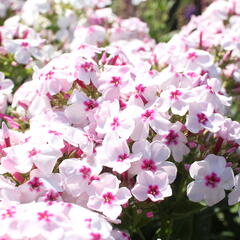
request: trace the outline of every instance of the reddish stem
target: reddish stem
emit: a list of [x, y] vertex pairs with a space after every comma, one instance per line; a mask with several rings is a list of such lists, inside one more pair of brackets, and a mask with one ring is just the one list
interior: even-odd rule
[[221, 137], [218, 137], [218, 139], [215, 146], [213, 151], [216, 156], [217, 154], [220, 150], [224, 141], [225, 140]]

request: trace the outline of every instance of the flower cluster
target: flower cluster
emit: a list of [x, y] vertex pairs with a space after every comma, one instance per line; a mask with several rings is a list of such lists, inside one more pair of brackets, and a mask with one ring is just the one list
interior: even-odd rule
[[[156, 43], [148, 34], [148, 26], [137, 18], [121, 19], [112, 13], [111, 8], [104, 8], [112, 2], [108, 0], [75, 1], [47, 0], [36, 1], [27, 0], [20, 8], [15, 16], [8, 18], [0, 29], [0, 55], [8, 65], [25, 72], [30, 67], [35, 73], [27, 75], [24, 83], [12, 95], [13, 81], [4, 78], [12, 75], [8, 72], [0, 73], [0, 116], [3, 121], [0, 131], [0, 215], [1, 223], [0, 236], [4, 239], [57, 239], [115, 240], [130, 239], [128, 233], [122, 232], [121, 219], [131, 209], [139, 213], [143, 205], [153, 204], [160, 205], [177, 194], [174, 186], [176, 178], [184, 179], [181, 191], [185, 191], [190, 201], [203, 203], [208, 206], [216, 204], [228, 195], [228, 204], [233, 205], [240, 201], [239, 166], [236, 157], [240, 142], [240, 124], [229, 117], [231, 103], [234, 98], [230, 96], [228, 82], [232, 81], [239, 82], [239, 31], [237, 27], [240, 20], [240, 3], [236, 0], [222, 0], [212, 4], [200, 17], [196, 17], [167, 43]], [[5, 17], [5, 9], [0, 9], [0, 16]], [[113, 228], [112, 223], [119, 227]], [[133, 1], [137, 4], [141, 1]]]

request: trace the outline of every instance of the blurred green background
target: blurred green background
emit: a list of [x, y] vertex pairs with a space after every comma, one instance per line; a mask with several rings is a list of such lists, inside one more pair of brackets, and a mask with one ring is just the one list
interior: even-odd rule
[[150, 29], [150, 33], [151, 37], [158, 41], [168, 41], [174, 33], [178, 30], [190, 20], [192, 14], [198, 15], [214, 0], [147, 0], [143, 2], [136, 6], [133, 5], [131, 0], [113, 0], [113, 8], [114, 12], [123, 17], [126, 18], [134, 16], [138, 17], [147, 23]]

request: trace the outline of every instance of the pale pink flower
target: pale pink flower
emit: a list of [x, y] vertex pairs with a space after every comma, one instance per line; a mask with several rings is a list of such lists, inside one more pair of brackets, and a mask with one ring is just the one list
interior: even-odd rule
[[229, 192], [228, 199], [228, 203], [229, 205], [233, 205], [239, 202], [240, 202], [240, 177], [239, 179], [240, 174], [239, 174], [235, 176], [234, 183], [234, 188], [232, 192], [230, 194]]
[[102, 168], [99, 166], [95, 165], [90, 165], [87, 161], [86, 159], [82, 160], [82, 161], [78, 159], [66, 159], [61, 163], [59, 167], [59, 171], [63, 179], [65, 190], [69, 192], [72, 196], [76, 197], [80, 195], [81, 193], [89, 191], [87, 190], [88, 186], [91, 182], [91, 178], [96, 175], [97, 175], [101, 172]]
[[129, 147], [126, 140], [120, 139], [115, 135], [106, 135], [102, 144], [102, 148], [96, 153], [100, 156], [98, 157], [103, 165], [112, 168], [114, 172], [115, 171], [121, 174], [126, 171], [131, 167], [131, 163], [135, 162], [140, 160], [142, 154], [140, 152], [135, 154], [131, 153], [130, 152]]
[[187, 129], [193, 133], [198, 133], [200, 130], [205, 129], [211, 132], [217, 132], [222, 124], [224, 120], [223, 116], [221, 114], [215, 113], [213, 108], [212, 105], [207, 102], [204, 102], [200, 103], [192, 103], [190, 106], [189, 110], [189, 114], [186, 121], [186, 125]]
[[154, 173], [155, 173], [160, 170], [166, 172], [168, 176], [169, 182], [170, 183], [172, 183], [175, 179], [177, 171], [176, 167], [172, 162], [166, 161], [169, 157], [170, 156], [170, 152], [169, 148], [165, 145], [158, 141], [154, 141], [150, 143], [146, 140], [140, 140], [142, 141], [138, 141], [133, 144], [132, 149], [133, 153], [138, 153], [142, 154], [141, 160], [132, 163], [130, 168], [129, 171], [130, 174], [138, 174], [142, 172], [143, 171], [150, 171]]
[[98, 82], [98, 89], [103, 95], [104, 99], [113, 101], [114, 99], [118, 99], [124, 92], [128, 92], [129, 85], [130, 81], [132, 78], [131, 73], [131, 69], [128, 65], [120, 66], [116, 66], [108, 65], [110, 66], [105, 66], [104, 72], [102, 72]]
[[181, 132], [182, 124], [179, 122], [177, 122], [173, 124], [170, 129], [166, 134], [162, 135], [158, 135], [153, 139], [159, 140], [163, 143], [167, 145], [171, 151], [173, 157], [176, 162], [180, 162], [182, 161], [184, 156], [188, 154], [190, 151], [188, 147], [186, 146], [187, 140], [186, 136]]
[[73, 50], [77, 50], [80, 46], [80, 45], [84, 43], [92, 45], [96, 45], [100, 44], [105, 40], [106, 36], [107, 33], [105, 28], [101, 26], [97, 25], [86, 26], [78, 25], [74, 33], [74, 37], [71, 47]]
[[128, 139], [131, 134], [132, 134], [134, 127], [134, 121], [132, 117], [128, 112], [124, 110], [120, 111], [120, 105], [118, 100], [114, 100], [113, 102], [108, 101], [104, 101], [99, 107], [99, 108], [94, 115], [97, 123], [96, 132], [103, 134], [114, 132], [119, 136], [124, 139]]
[[91, 209], [101, 212], [110, 219], [114, 220], [121, 214], [122, 210], [122, 209], [121, 205], [126, 204], [131, 197], [131, 194], [127, 187], [123, 187], [119, 188], [120, 181], [114, 175], [106, 173], [104, 173], [99, 176], [100, 180], [93, 181], [92, 184], [94, 191], [90, 195], [89, 200], [87, 206]]
[[224, 139], [228, 141], [234, 141], [239, 144], [240, 144], [240, 123], [229, 118], [225, 118], [225, 119], [218, 132], [219, 135]]
[[187, 192], [188, 198], [192, 201], [196, 202], [203, 201], [209, 206], [211, 206], [221, 201], [225, 196], [225, 190], [230, 190], [234, 185], [234, 176], [233, 172], [231, 168], [226, 166], [226, 161], [224, 157], [215, 155], [210, 153], [204, 160], [200, 161], [196, 161], [190, 166], [190, 170], [189, 170], [191, 177], [196, 180], [187, 185]]
[[137, 140], [146, 139], [149, 133], [150, 126], [156, 133], [160, 134], [164, 134], [169, 130], [170, 126], [170, 121], [166, 118], [165, 118], [163, 114], [159, 113], [158, 110], [157, 106], [152, 105], [154, 106], [145, 109], [135, 106], [130, 108], [135, 120], [135, 127], [133, 132], [130, 137], [134, 140]]
[[4, 45], [7, 50], [11, 53], [14, 54], [14, 57], [17, 62], [21, 64], [28, 64], [32, 59], [32, 57], [39, 59], [41, 58], [41, 54], [40, 47], [43, 42], [43, 40], [31, 39], [32, 40], [22, 39], [18, 39], [14, 40], [8, 40], [4, 41]]
[[169, 184], [168, 177], [167, 173], [160, 171], [154, 173], [150, 171], [142, 171], [137, 177], [137, 182], [133, 189], [131, 191], [135, 198], [140, 201], [144, 201], [148, 199], [148, 198], [152, 201], [154, 202], [162, 200], [165, 200], [163, 199], [172, 195], [172, 190]]
[[88, 98], [84, 93], [74, 90], [71, 96], [68, 101], [68, 105], [65, 109], [64, 113], [70, 122], [79, 126], [84, 127], [89, 124], [89, 118], [93, 117], [92, 115], [94, 114], [96, 109], [99, 105], [98, 101]]
[[178, 115], [182, 116], [186, 114], [188, 110], [189, 106], [189, 104], [195, 97], [191, 92], [191, 90], [187, 89], [177, 88], [173, 86], [169, 86], [169, 88], [161, 93], [159, 100], [159, 105], [160, 109], [162, 112], [166, 112], [171, 108], [172, 113]]

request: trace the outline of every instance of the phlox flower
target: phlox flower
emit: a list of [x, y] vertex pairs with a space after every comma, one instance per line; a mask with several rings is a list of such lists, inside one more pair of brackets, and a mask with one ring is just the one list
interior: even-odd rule
[[146, 139], [149, 133], [150, 126], [156, 133], [160, 134], [164, 134], [169, 130], [170, 126], [170, 121], [163, 114], [159, 112], [157, 107], [153, 104], [152, 106], [144, 109], [140, 107], [136, 106], [129, 107], [129, 112], [131, 111], [135, 121], [135, 127], [130, 137], [134, 140], [137, 141], [137, 140]]
[[57, 202], [50, 205], [48, 203], [40, 202], [31, 202], [33, 203], [21, 204], [8, 204], [0, 203], [0, 214], [1, 222], [0, 237], [7, 239], [23, 239], [46, 240], [50, 238], [55, 240], [68, 239], [74, 239], [91, 240], [95, 239], [110, 240], [115, 240], [111, 236], [112, 230], [112, 226], [101, 216], [85, 208], [83, 208], [75, 204], [71, 204], [62, 202]]
[[228, 199], [228, 203], [229, 205], [233, 205], [239, 202], [240, 202], [240, 177], [239, 179], [240, 174], [239, 174], [235, 176], [234, 183], [234, 188], [232, 192], [230, 194], [229, 192]]
[[131, 191], [133, 195], [137, 200], [142, 201], [149, 199], [154, 202], [162, 200], [165, 200], [163, 199], [172, 195], [172, 190], [169, 184], [167, 172], [158, 171], [154, 173], [150, 171], [142, 171], [137, 177], [137, 181], [135, 186], [134, 187]]
[[35, 147], [30, 143], [27, 143], [19, 145], [13, 146], [4, 149], [6, 156], [1, 159], [1, 163], [3, 168], [7, 171], [13, 173], [18, 172], [22, 173], [26, 173], [30, 171], [34, 164], [38, 169], [44, 173], [51, 173], [56, 163], [58, 158], [62, 157], [62, 152], [56, 149], [48, 144], [42, 144]]
[[110, 65], [105, 67], [105, 71], [104, 72], [103, 71], [99, 79], [98, 85], [99, 83], [98, 89], [103, 95], [104, 99], [114, 101], [112, 100], [117, 99], [126, 92], [128, 92], [129, 87], [129, 83], [130, 83], [132, 78], [131, 73], [131, 69], [128, 65], [124, 66], [110, 66]]
[[14, 54], [14, 57], [16, 61], [20, 64], [29, 64], [33, 57], [37, 59], [41, 59], [41, 53], [40, 49], [39, 49], [43, 42], [43, 40], [31, 39], [32, 40], [21, 39], [17, 39], [15, 40], [8, 40], [4, 41], [4, 46], [10, 53]]
[[142, 39], [148, 36], [147, 33], [148, 35], [149, 30], [146, 23], [143, 22], [139, 19], [135, 17], [131, 17], [133, 18], [123, 19], [122, 19], [114, 24], [110, 31], [110, 41], [112, 42], [120, 40], [140, 39]]
[[225, 196], [225, 190], [230, 190], [234, 185], [234, 176], [233, 172], [231, 168], [226, 166], [226, 161], [224, 157], [215, 155], [210, 153], [204, 160], [200, 161], [195, 161], [190, 167], [189, 171], [191, 177], [196, 180], [187, 185], [187, 194], [189, 199], [194, 202], [204, 201], [208, 206], [212, 206], [217, 203], [221, 201]]
[[128, 111], [123, 110], [121, 111], [119, 102], [117, 99], [112, 102], [108, 101], [104, 101], [99, 107], [94, 116], [95, 118], [97, 123], [96, 132], [103, 134], [114, 132], [120, 137], [124, 139], [128, 139], [132, 133], [134, 128], [134, 122], [133, 118], [129, 113]]
[[98, 101], [88, 98], [84, 93], [74, 90], [71, 96], [68, 101], [68, 105], [65, 109], [64, 113], [65, 115], [72, 124], [76, 124], [78, 126], [85, 127], [88, 123], [89, 125], [89, 117], [91, 120], [93, 116], [90, 116], [94, 114], [96, 109], [99, 105]]
[[47, 174], [43, 173], [37, 169], [35, 169], [31, 171], [30, 175], [30, 179], [16, 188], [17, 192], [21, 195], [20, 196], [19, 202], [24, 203], [29, 203], [35, 201], [42, 201], [46, 202], [50, 204], [54, 203], [56, 201], [62, 201], [61, 194], [63, 191], [63, 181], [61, 176], [59, 173], [55, 173]]
[[239, 144], [240, 144], [240, 123], [229, 118], [225, 118], [223, 124], [222, 124], [218, 133], [222, 138], [228, 141], [234, 141]]
[[173, 124], [167, 133], [163, 135], [158, 135], [153, 139], [158, 140], [159, 140], [166, 145], [167, 145], [170, 150], [171, 150], [172, 154], [173, 157], [176, 162], [180, 162], [183, 160], [183, 156], [187, 155], [190, 151], [188, 147], [186, 146], [187, 140], [186, 136], [181, 132], [182, 125], [181, 123], [177, 121], [177, 122]]
[[97, 165], [90, 165], [87, 160], [87, 159], [82, 160], [78, 159], [66, 159], [60, 164], [59, 169], [59, 171], [63, 179], [65, 190], [75, 197], [79, 196], [81, 193], [89, 191], [88, 190], [89, 186], [88, 186], [91, 182], [91, 178], [96, 175], [96, 176], [100, 173], [102, 169], [101, 166]]
[[71, 47], [72, 49], [76, 49], [80, 47], [81, 44], [86, 43], [90, 45], [96, 46], [100, 44], [105, 40], [106, 36], [107, 33], [105, 28], [101, 26], [97, 25], [85, 26], [80, 25], [79, 27], [78, 25], [74, 33], [74, 39], [72, 42]]
[[92, 182], [93, 192], [88, 194], [90, 194], [89, 200], [87, 204], [87, 206], [91, 209], [101, 212], [110, 219], [113, 220], [117, 219], [117, 217], [121, 214], [122, 210], [122, 209], [121, 205], [126, 204], [131, 197], [131, 194], [128, 188], [124, 187], [119, 188], [120, 181], [117, 178], [117, 177], [111, 174], [107, 173], [102, 173], [104, 174], [99, 175], [100, 180], [96, 180]]
[[224, 120], [223, 116], [222, 115], [218, 113], [214, 113], [214, 110], [212, 105], [207, 102], [202, 102], [200, 103], [192, 103], [189, 108], [189, 113], [187, 117], [186, 124], [187, 129], [193, 133], [198, 133], [200, 130], [205, 129], [213, 133], [218, 131]]
[[114, 172], [115, 171], [121, 174], [126, 171], [131, 167], [131, 163], [135, 162], [140, 160], [142, 154], [140, 152], [136, 153], [130, 153], [129, 147], [126, 140], [118, 138], [118, 136], [110, 135], [105, 136], [104, 140], [102, 144], [102, 148], [97, 151], [98, 156], [96, 158], [101, 160], [102, 165], [112, 168]]
[[199, 102], [206, 102], [212, 105], [215, 111], [222, 113], [224, 113], [224, 110], [226, 110], [226, 106], [230, 106], [232, 98], [225, 95], [222, 91], [223, 90], [224, 90], [221, 85], [221, 83], [218, 79], [214, 78], [211, 78], [206, 80], [205, 84], [201, 85], [202, 86], [197, 87], [193, 90], [195, 93], [195, 95]]
[[161, 93], [159, 100], [159, 107], [162, 112], [166, 112], [171, 108], [172, 113], [178, 115], [182, 116], [186, 114], [188, 110], [189, 106], [189, 105], [195, 96], [191, 93], [191, 91], [187, 89], [177, 88], [173, 86], [169, 86], [169, 88]]
[[176, 167], [172, 162], [166, 161], [169, 157], [170, 156], [170, 152], [169, 148], [165, 145], [158, 141], [154, 141], [150, 143], [146, 140], [142, 140], [135, 142], [132, 147], [133, 154], [134, 153], [141, 153], [142, 155], [141, 159], [139, 161], [131, 163], [131, 168], [129, 169], [129, 173], [134, 175], [139, 174], [143, 171], [150, 171], [154, 173], [155, 173], [160, 170], [167, 173], [168, 177], [169, 183], [172, 183], [175, 179], [177, 171]]

